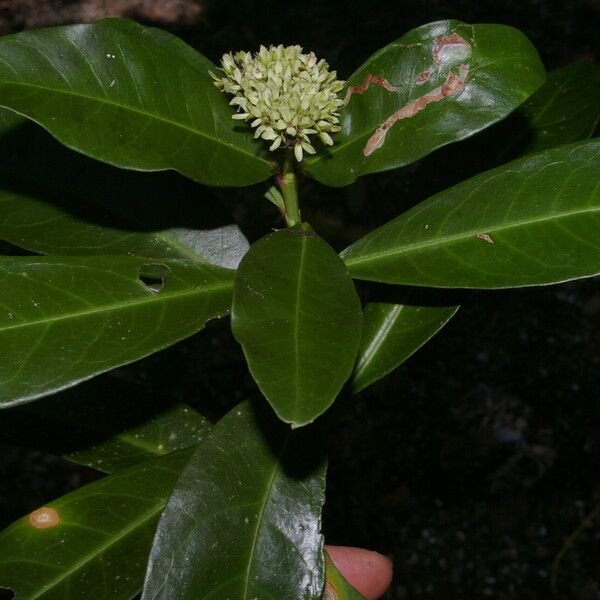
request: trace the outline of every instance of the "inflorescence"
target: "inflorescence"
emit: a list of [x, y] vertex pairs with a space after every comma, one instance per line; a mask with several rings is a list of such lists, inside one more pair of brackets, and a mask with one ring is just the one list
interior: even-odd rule
[[271, 142], [269, 150], [274, 151], [281, 147], [292, 148], [298, 163], [302, 160], [304, 152], [313, 155], [316, 151], [310, 139], [310, 135], [317, 135], [325, 145], [333, 145], [331, 134], [340, 130], [338, 109], [344, 104], [338, 96], [345, 82], [337, 80], [335, 71], [330, 71], [327, 61], [317, 59], [313, 52], [305, 54], [301, 46], [280, 46], [260, 47], [259, 51], [253, 54], [243, 51], [225, 54], [221, 61], [223, 77], [211, 73], [217, 87], [224, 92], [234, 96], [230, 103], [238, 111], [232, 115], [234, 119], [249, 121], [252, 128], [256, 128], [255, 137]]

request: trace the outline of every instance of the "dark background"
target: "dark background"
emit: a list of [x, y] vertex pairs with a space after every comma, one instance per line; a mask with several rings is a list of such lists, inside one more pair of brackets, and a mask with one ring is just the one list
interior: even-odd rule
[[[521, 290], [459, 294], [463, 309], [435, 339], [397, 370], [356, 397], [342, 396], [332, 416], [331, 454], [324, 528], [328, 543], [362, 545], [391, 555], [395, 564], [395, 580], [387, 599], [600, 599], [600, 519], [591, 522], [572, 545], [559, 566], [555, 588], [550, 583], [552, 564], [564, 541], [600, 502], [599, 462], [600, 388], [600, 280], [596, 278], [559, 286]], [[170, 29], [216, 61], [225, 50], [257, 48], [260, 43], [298, 43], [328, 59], [344, 79], [371, 53], [419, 24], [446, 18], [510, 24], [522, 29], [536, 45], [548, 70], [581, 59], [599, 61], [600, 0], [524, 0], [518, 1], [432, 0], [428, 2], [315, 2], [187, 0], [152, 2], [145, 0], [0, 0], [0, 33], [118, 14]], [[187, 402], [215, 419], [232, 404], [257, 393], [226, 323], [211, 323], [204, 332], [161, 353], [101, 377], [66, 394], [71, 401], [103, 396], [122, 404]], [[425, 197], [470, 174], [469, 165], [460, 164], [441, 151], [413, 166], [382, 175], [365, 177], [349, 188], [332, 191], [306, 180], [301, 189], [302, 214], [325, 237], [340, 248]], [[90, 478], [90, 473], [53, 456], [6, 443], [0, 447], [0, 527]], [[260, 186], [220, 195], [253, 240], [278, 225], [277, 215], [261, 197], [264, 189]], [[361, 286], [364, 299], [377, 299], [390, 293], [383, 286]]]

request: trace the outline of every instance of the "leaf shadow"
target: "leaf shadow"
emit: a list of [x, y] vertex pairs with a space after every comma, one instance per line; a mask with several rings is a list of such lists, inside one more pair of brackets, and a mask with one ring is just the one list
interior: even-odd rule
[[439, 307], [456, 306], [465, 302], [471, 292], [470, 290], [430, 288], [411, 286], [405, 286], [370, 282], [354, 281], [358, 285], [359, 293], [363, 302], [372, 302], [398, 304], [410, 306], [422, 306]]
[[299, 480], [304, 479], [317, 470], [326, 459], [326, 419], [320, 419], [309, 425], [295, 429], [291, 428], [289, 424], [282, 422], [277, 416], [264, 398], [254, 398], [250, 400], [252, 408], [255, 413], [257, 426], [261, 429], [263, 439], [270, 448], [274, 456], [278, 457], [279, 464], [286, 475]]
[[0, 410], [0, 443], [57, 455], [64, 455], [96, 444], [144, 423], [171, 408], [177, 402], [147, 394], [144, 387], [134, 383], [116, 379], [113, 374], [105, 374], [49, 397], [25, 404]]
[[28, 121], [4, 134], [0, 146], [0, 186], [7, 190], [36, 197], [87, 223], [133, 232], [152, 232], [174, 227], [182, 227], [198, 229], [212, 229], [233, 223], [233, 218], [210, 188], [191, 181], [173, 171], [147, 172], [121, 169], [85, 156], [63, 146], [40, 127]]

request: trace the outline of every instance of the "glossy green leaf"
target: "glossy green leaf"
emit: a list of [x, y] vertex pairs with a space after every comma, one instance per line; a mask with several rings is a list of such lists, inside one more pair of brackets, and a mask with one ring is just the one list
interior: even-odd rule
[[[413, 162], [442, 146], [465, 138], [506, 117], [543, 83], [545, 74], [536, 50], [520, 31], [504, 25], [470, 25], [452, 20], [433, 23], [415, 29], [371, 56], [349, 79], [345, 90], [359, 89], [351, 95], [346, 108], [341, 111], [341, 132], [337, 134], [332, 148], [305, 161], [305, 172], [323, 183], [334, 186], [348, 185], [362, 175], [396, 168]], [[367, 89], [364, 85], [368, 76], [386, 80], [385, 86], [372, 83]]]
[[438, 332], [457, 312], [459, 306], [415, 306], [402, 304], [380, 303], [368, 303], [364, 311], [362, 340], [353, 377], [353, 391], [357, 393], [369, 385], [385, 376], [407, 359]]
[[[178, 477], [188, 461], [192, 450], [188, 449], [148, 461], [100, 480], [66, 495], [48, 504], [42, 515], [34, 513], [17, 521], [0, 534], [0, 586], [12, 589], [19, 600], [79, 600], [84, 597], [99, 600], [129, 600], [141, 589], [146, 564], [157, 522]], [[43, 515], [58, 516], [58, 523], [45, 529], [32, 526], [32, 520], [38, 527]]]
[[223, 600], [246, 600], [254, 598], [285, 600], [315, 600], [320, 597], [324, 584], [320, 517], [324, 496], [324, 457], [314, 428], [293, 431], [277, 420], [267, 407], [255, 408], [248, 403], [235, 408], [217, 424], [196, 451], [179, 479], [158, 526], [150, 558], [143, 596], [143, 600]]
[[227, 99], [213, 84], [208, 71], [217, 69], [212, 63], [179, 39], [166, 32], [119, 19], [106, 19], [93, 24], [73, 25], [18, 33], [0, 39], [0, 104], [37, 122], [68, 147], [119, 167], [149, 171], [174, 169], [197, 181], [212, 185], [247, 185], [267, 179], [273, 172], [272, 164], [262, 157], [263, 147], [247, 129], [236, 127]]
[[369, 234], [345, 250], [342, 255], [353, 277], [384, 282], [437, 287], [502, 288], [555, 283], [600, 274], [600, 246], [598, 234], [600, 223], [600, 138], [590, 141], [564, 146], [518, 160], [475, 177], [434, 196]]
[[[96, 442], [90, 446], [67, 455], [70, 460], [107, 473], [119, 471], [141, 463], [154, 457], [161, 456], [199, 444], [213, 426], [209, 421], [193, 409], [183, 404], [174, 407], [134, 427], [121, 431], [106, 439]], [[89, 419], [89, 415], [79, 415], [80, 419]]]
[[362, 315], [361, 304], [344, 265], [334, 251], [306, 225], [270, 233], [254, 244], [242, 260], [236, 276], [232, 309], [232, 331], [242, 346], [252, 375], [280, 418], [296, 426], [305, 425], [323, 413], [332, 403], [352, 371], [360, 342]]
[[355, 588], [351, 586], [337, 568], [325, 550], [326, 580], [325, 592], [323, 596], [323, 600], [364, 600], [364, 598]]
[[44, 396], [108, 370], [150, 354], [200, 330], [208, 319], [226, 314], [230, 308], [233, 271], [185, 261], [161, 260], [116, 256], [112, 257], [0, 257], [0, 406], [9, 406]]

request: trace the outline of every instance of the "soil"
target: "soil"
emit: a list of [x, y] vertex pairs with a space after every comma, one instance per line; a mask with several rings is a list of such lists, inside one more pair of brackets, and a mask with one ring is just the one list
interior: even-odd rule
[[[513, 291], [460, 293], [461, 311], [437, 337], [393, 373], [354, 398], [344, 394], [335, 407], [324, 529], [328, 542], [369, 547], [390, 554], [396, 567], [395, 581], [386, 599], [600, 599], [600, 521], [591, 521], [565, 554], [551, 585], [552, 564], [564, 542], [600, 502], [600, 436], [600, 278], [558, 286]], [[501, 22], [519, 27], [533, 40], [549, 70], [582, 59], [598, 61], [597, 33], [600, 28], [599, 0], [541, 0], [505, 1], [432, 0], [426, 3], [346, 2], [200, 1], [96, 0], [80, 1], [0, 0], [0, 33], [53, 24], [93, 20], [106, 15], [123, 15], [172, 30], [215, 61], [225, 50], [255, 48], [261, 43], [300, 43], [335, 64], [344, 78], [369, 54], [418, 24], [451, 17], [473, 22]], [[106, 390], [122, 403], [185, 401], [215, 419], [234, 403], [258, 393], [225, 321], [210, 323], [206, 331], [163, 352], [103, 376], [67, 394], [71, 399]], [[341, 247], [464, 173], [431, 174], [441, 155], [392, 173], [363, 178], [353, 187], [329, 191], [308, 180], [302, 185], [303, 215], [326, 237]], [[30, 451], [25, 444], [0, 447], [0, 526], [89, 480], [92, 475], [52, 454]], [[261, 198], [263, 188], [249, 188], [223, 198], [253, 240], [278, 225], [277, 216]], [[360, 291], [365, 299], [380, 299], [391, 293], [387, 287], [362, 285]]]

